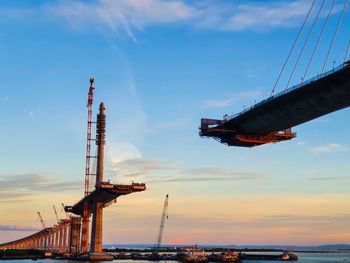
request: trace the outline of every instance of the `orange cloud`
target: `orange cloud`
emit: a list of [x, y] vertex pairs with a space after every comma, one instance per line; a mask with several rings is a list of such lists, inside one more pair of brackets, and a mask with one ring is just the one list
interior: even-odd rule
[[183, 238], [173, 238], [175, 239], [171, 239], [169, 242], [170, 245], [181, 245], [188, 244], [189, 241], [187, 239]]

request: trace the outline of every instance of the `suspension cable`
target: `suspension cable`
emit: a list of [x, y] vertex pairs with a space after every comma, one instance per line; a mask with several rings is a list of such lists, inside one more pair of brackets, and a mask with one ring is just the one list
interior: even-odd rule
[[308, 65], [306, 71], [302, 80], [302, 84], [303, 84], [307, 75], [308, 71], [313, 59], [317, 49], [320, 41], [324, 32], [325, 29], [330, 17], [336, 2], [336, 0], [334, 0], [331, 7], [326, 20], [324, 24], [323, 28], [316, 45], [312, 55], [311, 57]]
[[339, 20], [338, 23], [335, 33], [333, 37], [332, 42], [327, 55], [322, 71], [321, 74], [321, 77], [325, 69], [329, 56], [330, 53], [334, 43], [335, 38], [338, 32], [340, 24], [342, 20], [347, 4], [348, 0], [346, 0], [344, 4], [344, 6]]
[[350, 47], [350, 40], [348, 46], [346, 53], [344, 61], [344, 64], [347, 60], [347, 58]]
[[287, 58], [281, 71], [276, 82], [270, 95], [270, 97], [272, 96], [278, 83], [285, 68], [293, 51], [298, 40], [305, 25], [310, 15], [311, 11], [312, 11], [317, 0], [314, 0], [312, 5], [308, 12], [308, 13], [303, 23], [301, 28], [300, 29], [296, 39], [295, 40]]
[[300, 53], [296, 63], [294, 67], [291, 75], [285, 88], [285, 92], [286, 91], [294, 74], [298, 64], [306, 46], [313, 31], [315, 25], [317, 21], [323, 7], [325, 2], [325, 0], [323, 0], [322, 4], [319, 10], [311, 28], [307, 38]]
[[107, 155], [108, 163], [111, 174], [112, 179], [114, 183], [117, 183], [117, 174], [116, 174], [114, 166], [108, 149], [106, 146], [106, 151]]

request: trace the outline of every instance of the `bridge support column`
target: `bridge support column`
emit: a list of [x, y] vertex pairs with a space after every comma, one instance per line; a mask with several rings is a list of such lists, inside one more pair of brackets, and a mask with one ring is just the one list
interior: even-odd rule
[[71, 224], [71, 228], [70, 247], [70, 253], [73, 254], [79, 254], [80, 250], [80, 236], [81, 222], [81, 218], [79, 217], [72, 217], [71, 220], [72, 220]]
[[48, 235], [48, 250], [51, 251], [52, 251], [52, 238], [53, 232], [51, 228]]
[[35, 249], [39, 249], [39, 238], [40, 237], [36, 236], [34, 238], [34, 247]]
[[63, 251], [63, 229], [64, 225], [61, 223], [59, 227], [59, 252], [62, 253]]
[[102, 253], [102, 227], [103, 205], [101, 202], [97, 202], [94, 209], [93, 216], [92, 226], [91, 243], [91, 253]]
[[55, 244], [54, 251], [57, 252], [58, 252], [58, 248], [59, 236], [59, 227], [57, 224], [55, 227]]
[[67, 237], [68, 235], [67, 240], [67, 253], [71, 253], [71, 245], [70, 247], [71, 241], [71, 220], [67, 227]]
[[43, 250], [43, 234], [40, 234], [39, 239], [39, 249], [42, 250]]
[[[105, 133], [105, 108], [104, 103], [101, 103], [99, 109], [99, 113], [97, 116], [96, 135], [97, 155], [97, 164], [96, 181], [96, 185], [99, 185], [103, 180], [103, 163], [104, 155]], [[90, 251], [92, 253], [102, 253], [102, 226], [103, 206], [103, 202], [95, 202], [93, 209], [93, 215], [91, 236]]]
[[68, 252], [66, 251], [67, 245], [67, 227], [68, 227], [67, 223], [64, 223], [63, 228], [63, 239], [62, 248], [62, 252], [64, 253]]

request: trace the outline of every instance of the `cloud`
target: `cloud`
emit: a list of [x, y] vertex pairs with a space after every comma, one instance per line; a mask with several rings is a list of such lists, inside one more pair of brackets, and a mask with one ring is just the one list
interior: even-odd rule
[[237, 13], [232, 16], [225, 25], [224, 28], [226, 30], [243, 30], [249, 28], [261, 29], [262, 28], [266, 29], [278, 27], [288, 27], [293, 26], [298, 24], [297, 18], [305, 15], [310, 6], [308, 2], [304, 1], [298, 1], [288, 2], [283, 1], [279, 2], [260, 3], [256, 2], [240, 5], [237, 8]]
[[87, 2], [85, 1], [66, 1], [68, 0], [42, 6], [41, 9], [47, 16], [62, 18], [68, 22], [70, 26], [77, 28], [94, 28], [102, 29], [106, 28], [115, 32], [126, 32], [129, 37], [136, 41], [135, 32], [144, 32], [147, 27], [159, 25], [179, 24], [193, 28], [214, 30], [221, 31], [266, 30], [279, 27], [290, 27], [299, 25], [301, 17], [304, 17], [310, 5], [309, 1], [292, 1], [256, 2], [250, 1], [243, 4], [233, 2], [229, 3], [217, 0], [197, 1], [169, 0], [100, 0]]
[[203, 102], [203, 107], [208, 108], [218, 108], [231, 106], [233, 104], [238, 101], [250, 99], [255, 99], [259, 98], [261, 94], [260, 91], [250, 91], [248, 92], [243, 92], [235, 96], [228, 96], [227, 98], [216, 100], [207, 100]]
[[348, 150], [348, 147], [346, 146], [334, 143], [333, 143], [325, 145], [316, 147], [314, 147], [310, 148], [311, 153], [316, 154], [324, 153], [339, 152], [343, 152]]
[[[79, 189], [82, 187], [83, 183], [80, 181], [73, 181], [63, 182], [57, 181], [50, 177], [45, 174], [46, 172], [41, 173], [15, 174], [10, 174], [0, 175], [0, 196], [8, 197], [9, 198], [30, 195], [27, 193], [36, 192], [42, 192], [65, 191]], [[17, 191], [15, 196], [11, 195], [10, 191]]]
[[184, 182], [201, 182], [220, 181], [231, 181], [246, 180], [250, 180], [263, 179], [268, 177], [263, 174], [256, 176], [247, 176], [244, 174], [237, 173], [226, 177], [219, 176], [205, 177], [169, 177], [157, 179], [149, 181], [149, 183], [163, 183]]
[[313, 181], [335, 181], [346, 180], [350, 180], [350, 176], [345, 176], [343, 177], [321, 177], [311, 178], [308, 180]]
[[164, 176], [156, 178], [149, 182], [156, 183], [161, 183], [184, 182], [198, 182], [219, 181], [228, 181], [247, 180], [251, 180], [268, 179], [268, 174], [249, 172], [245, 172], [235, 171], [230, 169], [215, 167], [203, 167], [201, 168], [197, 168], [181, 169], [176, 173], [170, 176]]
[[154, 159], [142, 158], [133, 158], [135, 159], [131, 159], [115, 163], [116, 171], [117, 174], [121, 176], [128, 177], [135, 177], [148, 175], [152, 173], [153, 171], [162, 170], [173, 170], [177, 169], [176, 167], [165, 165], [163, 161]]
[[64, 18], [71, 24], [89, 24], [93, 25], [96, 22], [106, 26], [114, 31], [125, 31], [132, 39], [136, 40], [133, 30], [142, 31], [147, 26], [185, 21], [198, 15], [199, 10], [188, 5], [181, 1], [141, 0], [121, 0], [117, 1], [111, 0], [101, 0], [91, 3], [86, 3], [82, 1], [63, 1], [56, 5], [47, 5], [46, 7], [47, 11]]
[[[122, 176], [125, 178], [134, 178], [147, 176], [147, 183], [159, 183], [166, 182], [170, 183], [175, 182], [187, 182], [210, 181], [219, 181], [242, 180], [249, 180], [264, 179], [268, 178], [268, 175], [261, 173], [249, 172], [235, 171], [230, 169], [219, 167], [209, 167], [187, 168], [174, 165], [170, 165], [161, 160], [144, 158], [137, 158], [114, 163], [115, 171], [118, 176]], [[154, 173], [155, 172], [162, 171], [162, 175], [160, 176]]]
[[26, 231], [24, 232], [29, 231], [37, 231], [41, 229], [33, 227], [26, 225], [0, 225], [0, 231]]

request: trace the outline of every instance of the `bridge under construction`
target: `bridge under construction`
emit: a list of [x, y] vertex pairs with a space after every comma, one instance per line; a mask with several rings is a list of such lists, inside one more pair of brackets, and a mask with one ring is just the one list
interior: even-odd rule
[[300, 85], [291, 88], [256, 104], [240, 113], [224, 120], [206, 119], [201, 119], [200, 136], [205, 137], [211, 137], [226, 145], [231, 146], [251, 147], [273, 142], [278, 142], [293, 139], [297, 135], [291, 131], [291, 127], [298, 125], [327, 114], [344, 108], [350, 106], [350, 63], [346, 62], [339, 67]]
[[[268, 143], [272, 143], [290, 140], [296, 137], [296, 133], [292, 132], [291, 128], [314, 119], [350, 106], [350, 61], [347, 59], [350, 47], [350, 41], [347, 48], [344, 61], [338, 68], [334, 68], [328, 72], [324, 73], [330, 55], [349, 0], [345, 0], [343, 6], [339, 19], [322, 68], [321, 74], [305, 82], [305, 80], [330, 18], [334, 10], [336, 0], [333, 0], [319, 34], [300, 84], [289, 88], [289, 85], [291, 81], [320, 16], [324, 12], [325, 0], [318, 5], [317, 0], [313, 0], [312, 4], [300, 29], [274, 86], [271, 93], [270, 97], [232, 116], [225, 115], [223, 120], [202, 118], [198, 133], [202, 137], [209, 137], [229, 146], [252, 147]], [[309, 32], [308, 32], [286, 85], [285, 90], [277, 94], [273, 95], [277, 85], [289, 61], [299, 39], [307, 24], [310, 19], [310, 15], [315, 14], [315, 19], [311, 22]]]
[[[93, 85], [94, 79], [90, 78], [90, 84], [88, 106], [87, 150], [86, 155], [85, 187], [84, 197], [74, 205], [64, 207], [65, 211], [72, 214], [68, 219], [59, 220], [55, 226], [46, 228], [40, 214], [38, 212], [44, 228], [38, 232], [26, 237], [0, 245], [0, 249], [37, 249], [65, 254], [71, 258], [83, 260], [112, 260], [111, 256], [103, 253], [102, 246], [103, 209], [115, 201], [119, 196], [147, 190], [145, 184], [132, 182], [130, 185], [114, 184], [103, 180], [104, 162], [105, 128], [105, 107], [104, 102], [100, 104], [99, 111], [96, 122], [92, 122], [92, 113], [93, 91], [95, 87]], [[95, 141], [97, 148], [97, 156], [90, 156], [91, 141]], [[90, 163], [91, 159], [95, 159], [97, 164], [95, 175], [90, 172]], [[91, 139], [91, 125], [96, 123], [96, 139]], [[94, 175], [96, 178], [93, 189], [89, 188], [91, 179]], [[91, 232], [91, 236], [89, 230], [90, 220], [92, 215]], [[89, 247], [89, 235], [91, 238]]]

